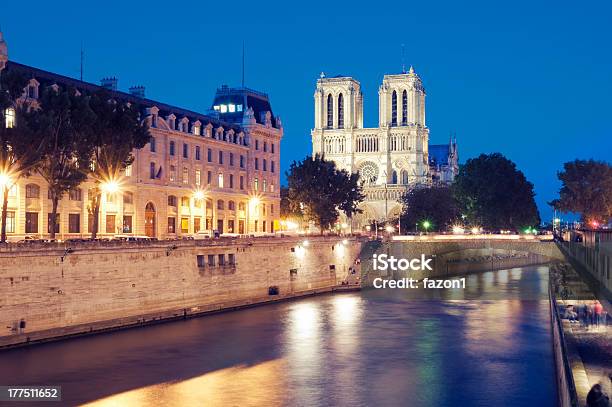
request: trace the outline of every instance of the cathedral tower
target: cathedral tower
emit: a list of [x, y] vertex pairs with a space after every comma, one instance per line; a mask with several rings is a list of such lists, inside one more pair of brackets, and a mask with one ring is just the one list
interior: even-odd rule
[[2, 71], [6, 65], [6, 64], [8, 60], [8, 49], [7, 44], [4, 40], [2, 31], [0, 31], [0, 71]]
[[412, 65], [407, 73], [392, 75], [385, 75], [382, 84], [379, 89], [379, 124], [380, 128], [389, 127], [409, 126], [426, 127], [425, 120], [425, 91], [420, 78], [414, 71]]
[[316, 90], [314, 95], [315, 103], [315, 129], [344, 129], [363, 128], [363, 100], [359, 82], [350, 77], [342, 76], [336, 76], [328, 79], [322, 72], [320, 79], [317, 82]]

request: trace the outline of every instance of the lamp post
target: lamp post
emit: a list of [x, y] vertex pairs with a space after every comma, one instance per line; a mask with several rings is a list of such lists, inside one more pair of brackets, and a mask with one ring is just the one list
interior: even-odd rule
[[2, 243], [6, 242], [6, 222], [7, 216], [8, 196], [9, 190], [11, 186], [12, 180], [7, 172], [0, 172], [0, 190], [2, 193], [2, 222], [0, 236], [0, 242]]
[[426, 234], [427, 234], [428, 230], [431, 225], [431, 224], [428, 220], [424, 220], [422, 225], [424, 229]]

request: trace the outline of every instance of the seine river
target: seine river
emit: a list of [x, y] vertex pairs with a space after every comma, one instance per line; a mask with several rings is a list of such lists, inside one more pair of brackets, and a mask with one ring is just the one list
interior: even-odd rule
[[556, 392], [548, 305], [546, 301], [526, 299], [525, 292], [547, 292], [548, 267], [528, 267], [478, 274], [468, 278], [467, 285], [481, 293], [504, 293], [496, 299], [478, 300], [406, 300], [404, 290], [375, 290], [319, 296], [232, 312], [0, 352], [0, 385], [62, 385], [63, 405], [120, 406], [446, 406], [556, 406]]

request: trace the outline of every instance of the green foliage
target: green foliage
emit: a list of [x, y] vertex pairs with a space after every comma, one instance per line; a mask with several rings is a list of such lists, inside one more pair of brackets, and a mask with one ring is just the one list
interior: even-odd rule
[[557, 209], [563, 212], [573, 212], [581, 214], [583, 221], [587, 222], [596, 221], [600, 223], [606, 223], [612, 216], [612, 166], [605, 162], [592, 160], [577, 160], [565, 163], [563, 171], [558, 172], [558, 177], [562, 184], [558, 198], [550, 203]]
[[287, 213], [303, 214], [306, 219], [314, 221], [322, 232], [330, 227], [337, 219], [339, 215], [339, 210], [343, 210], [349, 217], [360, 211], [357, 207], [364, 198], [359, 185], [357, 174], [350, 174], [344, 170], [338, 169], [333, 161], [328, 161], [318, 155], [314, 157], [308, 156], [302, 161], [292, 163], [287, 175], [288, 182], [287, 203]]
[[427, 188], [416, 188], [409, 191], [402, 196], [403, 212], [400, 217], [403, 228], [412, 229], [418, 223], [419, 229], [423, 228], [422, 223], [428, 221], [430, 225], [426, 230], [433, 231], [437, 230], [442, 231], [447, 230], [461, 215], [458, 203], [449, 187], [442, 186]]
[[476, 158], [469, 159], [460, 169], [453, 186], [454, 192], [462, 212], [470, 223], [492, 229], [507, 228], [522, 230], [526, 227], [540, 224], [540, 218], [534, 198], [533, 184], [529, 182], [521, 171], [517, 169], [515, 164], [499, 153], [487, 154], [483, 154]]

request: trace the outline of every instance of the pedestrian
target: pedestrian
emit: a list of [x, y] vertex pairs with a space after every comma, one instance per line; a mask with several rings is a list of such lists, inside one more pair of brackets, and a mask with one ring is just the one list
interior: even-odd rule
[[598, 327], [602, 324], [603, 308], [602, 304], [598, 301], [597, 301], [594, 306], [594, 310], [596, 321]]
[[587, 324], [586, 328], [589, 329], [593, 322], [593, 317], [594, 313], [593, 306], [592, 304], [588, 304], [587, 307], [587, 319], [586, 317]]
[[597, 382], [591, 389], [587, 395], [586, 402], [587, 400], [587, 407], [610, 407], [608, 396], [603, 392], [601, 384]]

